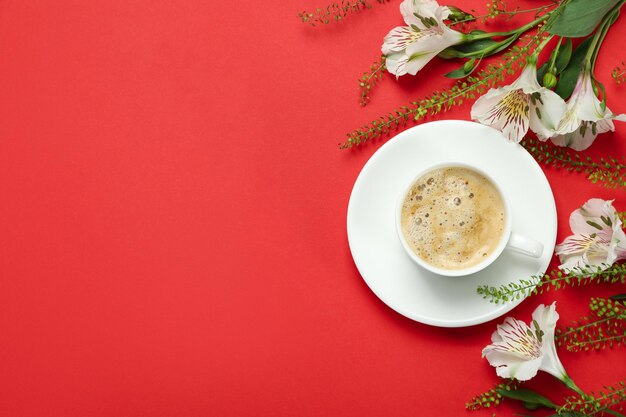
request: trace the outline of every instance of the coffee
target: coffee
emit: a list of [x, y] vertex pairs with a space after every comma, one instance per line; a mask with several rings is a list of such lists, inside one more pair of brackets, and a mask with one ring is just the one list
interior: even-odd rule
[[462, 167], [445, 167], [428, 172], [416, 180], [404, 198], [401, 215], [401, 229], [406, 242], [415, 254], [429, 264], [441, 269], [456, 270], [468, 268], [478, 264], [495, 251], [500, 244], [505, 227], [505, 206], [501, 195], [492, 182], [476, 171]]

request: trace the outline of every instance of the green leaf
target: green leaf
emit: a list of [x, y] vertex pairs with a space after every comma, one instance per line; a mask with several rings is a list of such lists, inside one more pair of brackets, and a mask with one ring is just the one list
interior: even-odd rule
[[525, 408], [532, 411], [535, 410], [540, 407], [540, 404], [533, 402], [524, 402], [524, 404], [523, 404]]
[[566, 68], [570, 60], [572, 53], [572, 42], [569, 38], [560, 46], [558, 53], [555, 63], [556, 73], [559, 74]]
[[606, 413], [619, 417], [626, 417], [624, 414], [618, 412], [613, 410], [607, 409], [606, 409], [602, 411], [605, 413]]
[[522, 389], [507, 391], [508, 390], [499, 389], [495, 390], [504, 397], [505, 397], [525, 402], [524, 403], [524, 406], [529, 409], [534, 409], [540, 406], [555, 409], [558, 407], [552, 401], [545, 397], [529, 389], [523, 388]]
[[539, 83], [539, 84], [543, 85], [543, 79], [546, 72], [547, 72], [550, 60], [548, 59], [542, 66], [537, 69], [537, 80]]
[[[486, 38], [478, 40], [460, 44], [455, 46], [455, 49], [465, 53], [475, 52], [486, 49], [488, 47], [492, 46], [498, 42], [491, 38]], [[470, 35], [479, 34], [483, 34], [487, 32], [480, 30], [474, 30], [470, 32]]]
[[584, 417], [588, 415], [586, 414], [575, 411], [564, 411], [564, 412], [553, 414], [548, 417]]
[[621, 293], [623, 294], [617, 294], [610, 297], [611, 300], [615, 300], [618, 301], [622, 300], [626, 300], [626, 293]]
[[464, 67], [459, 68], [443, 75], [448, 78], [457, 79], [464, 78], [469, 75], [465, 70]]
[[[446, 59], [459, 57], [463, 57], [467, 54], [479, 52], [499, 43], [492, 38], [485, 38], [474, 41], [471, 41], [457, 45], [447, 48], [439, 54], [439, 56]], [[480, 30], [474, 30], [469, 34], [482, 34], [487, 32]]]
[[463, 66], [444, 75], [446, 77], [456, 79], [464, 78], [470, 75], [478, 66], [480, 62], [473, 59], [469, 59]]
[[565, 37], [583, 37], [589, 35], [595, 29], [602, 19], [620, 0], [572, 0], [562, 7], [558, 9], [560, 12], [548, 30], [549, 33]]
[[558, 52], [558, 54], [555, 60], [555, 67], [556, 75], [560, 74], [567, 66], [570, 60], [572, 53], [572, 42], [569, 38], [563, 43], [562, 43], [558, 51], [555, 48], [548, 59], [544, 63], [537, 71], [537, 79], [539, 83], [543, 85], [544, 76], [548, 69], [549, 65], [552, 60], [554, 54]]
[[555, 89], [555, 91], [561, 98], [566, 99], [571, 95], [575, 87], [578, 77], [578, 76], [582, 69], [582, 64], [592, 40], [591, 37], [584, 40], [573, 52], [566, 68], [562, 71]]

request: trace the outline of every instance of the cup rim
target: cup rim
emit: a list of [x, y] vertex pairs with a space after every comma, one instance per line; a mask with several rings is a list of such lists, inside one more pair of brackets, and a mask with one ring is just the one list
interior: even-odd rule
[[[396, 205], [396, 214], [395, 219], [397, 235], [405, 251], [414, 262], [425, 269], [438, 275], [454, 277], [465, 276], [473, 274], [486, 268], [494, 262], [501, 254], [509, 241], [511, 233], [511, 213], [507, 197], [499, 183], [487, 172], [480, 168], [462, 161], [446, 161], [431, 165], [419, 171], [403, 189]], [[402, 207], [406, 196], [416, 181], [421, 177], [431, 171], [442, 168], [447, 168], [460, 167], [472, 170], [482, 175], [492, 183], [502, 198], [505, 213], [504, 214], [505, 222], [504, 229], [497, 247], [487, 258], [477, 264], [467, 268], [450, 270], [437, 267], [428, 263], [422, 259], [411, 249], [402, 232], [401, 221]]]

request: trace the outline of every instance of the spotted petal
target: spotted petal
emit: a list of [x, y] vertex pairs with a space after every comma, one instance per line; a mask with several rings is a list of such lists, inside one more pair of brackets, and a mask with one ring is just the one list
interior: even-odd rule
[[493, 352], [488, 352], [484, 355], [492, 366], [496, 367], [496, 374], [503, 378], [514, 378], [520, 381], [525, 381], [534, 377], [537, 373], [541, 365], [542, 360], [541, 358], [537, 358], [530, 360], [521, 359], [506, 352], [492, 351]]
[[530, 96], [524, 93], [522, 89], [512, 89], [510, 86], [489, 90], [486, 94], [480, 97], [474, 104], [472, 108], [471, 115], [472, 119], [486, 125], [491, 126], [499, 130], [511, 141], [518, 142], [524, 137], [528, 130], [529, 124]]
[[398, 77], [406, 74], [406, 66], [409, 57], [403, 52], [395, 53], [387, 56], [386, 61], [386, 66], [388, 71], [393, 74], [398, 78]]
[[497, 326], [497, 329], [492, 336], [492, 344], [484, 348], [482, 353], [487, 359], [492, 366], [496, 367], [496, 372], [499, 376], [509, 378], [515, 378], [522, 381], [532, 378], [538, 371], [542, 361], [541, 354], [541, 345], [532, 331], [524, 322], [508, 317], [502, 324]]
[[617, 260], [626, 259], [626, 235], [623, 230], [621, 221], [612, 205], [612, 200], [591, 199], [580, 208], [574, 211], [570, 217], [570, 226], [574, 234], [566, 238], [561, 244], [557, 245], [555, 253], [562, 262], [561, 269], [568, 270], [590, 266], [595, 268], [606, 269]]
[[400, 11], [407, 25], [413, 25], [423, 29], [427, 28], [423, 21], [416, 14], [424, 18], [434, 18], [439, 25], [443, 25], [443, 21], [448, 17], [450, 12], [448, 7], [439, 5], [437, 1], [433, 0], [404, 0], [400, 6]]
[[556, 323], [559, 319], [559, 315], [556, 311], [556, 302], [553, 302], [550, 306], [540, 305], [536, 308], [532, 315], [533, 320], [537, 323], [542, 332], [542, 361], [540, 369], [560, 379], [564, 379], [567, 375], [563, 366], [556, 352], [555, 339], [555, 333]]
[[530, 129], [537, 134], [538, 137], [543, 140], [554, 135], [558, 124], [562, 117], [566, 109], [566, 105], [562, 98], [552, 91], [542, 87], [538, 92], [534, 93], [536, 98], [533, 104], [532, 95], [531, 98], [530, 121]]
[[550, 137], [550, 140], [556, 145], [570, 148], [577, 151], [581, 151], [587, 149], [595, 140], [597, 136], [597, 132], [594, 133], [592, 126], [590, 126], [586, 123], [581, 123], [577, 130], [564, 134], [560, 134]]
[[397, 27], [391, 30], [385, 38], [381, 48], [382, 52], [387, 58], [387, 70], [398, 77], [405, 74], [415, 75], [419, 71], [433, 58], [443, 50], [452, 45], [462, 42], [465, 35], [450, 29], [442, 21], [451, 13], [447, 7], [442, 7], [434, 0], [404, 0], [399, 7], [408, 26]]
[[597, 235], [591, 235], [579, 234], [567, 237], [564, 241], [556, 246], [555, 254], [560, 256], [563, 255], [573, 255], [582, 256], [596, 241]]
[[585, 150], [594, 142], [598, 134], [615, 130], [613, 120], [625, 121], [626, 117], [622, 115], [616, 115], [607, 107], [603, 107], [601, 102], [596, 95], [594, 91], [590, 73], [583, 71], [579, 76], [575, 89], [567, 104], [567, 110], [558, 125], [555, 133], [551, 138], [552, 142], [559, 146], [566, 146], [578, 151]]
[[573, 233], [578, 234], [586, 234], [590, 235], [594, 233], [603, 232], [611, 232], [614, 224], [621, 226], [621, 221], [612, 205], [613, 200], [605, 200], [594, 198], [589, 200], [582, 206], [570, 215], [569, 225]]
[[398, 77], [405, 74], [415, 75], [420, 70], [433, 58], [444, 49], [461, 41], [463, 36], [461, 33], [450, 30], [444, 27], [434, 26], [424, 30], [416, 31], [411, 28], [403, 27], [397, 27], [390, 32], [385, 39], [382, 49], [384, 54], [392, 53], [386, 57], [387, 70]]
[[393, 53], [405, 51], [408, 45], [416, 40], [420, 33], [406, 26], [404, 26], [393, 28], [385, 37], [381, 50], [383, 54], [388, 55]]

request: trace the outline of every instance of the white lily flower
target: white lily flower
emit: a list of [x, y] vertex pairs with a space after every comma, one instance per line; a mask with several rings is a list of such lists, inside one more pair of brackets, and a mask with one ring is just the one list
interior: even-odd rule
[[603, 270], [607, 268], [618, 260], [626, 259], [626, 236], [622, 228], [622, 223], [615, 209], [612, 205], [612, 200], [608, 201], [600, 199], [591, 199], [570, 215], [570, 227], [574, 235], [568, 237], [560, 244], [556, 246], [555, 254], [559, 256], [562, 263], [559, 268], [568, 271], [589, 266]]
[[497, 375], [504, 378], [514, 378], [520, 381], [526, 381], [535, 376], [539, 370], [549, 373], [565, 383], [571, 381], [557, 355], [554, 339], [555, 326], [559, 316], [555, 310], [555, 302], [547, 307], [542, 304], [536, 308], [532, 315], [532, 328], [522, 321], [507, 317], [502, 324], [498, 325], [492, 336], [492, 344], [483, 349], [482, 354], [496, 370]]
[[407, 74], [415, 75], [421, 69], [434, 57], [449, 46], [459, 43], [464, 40], [465, 34], [449, 29], [442, 21], [450, 15], [450, 10], [446, 6], [441, 6], [434, 0], [404, 0], [399, 7], [407, 26], [394, 27], [386, 36], [381, 49], [386, 58], [386, 69], [397, 77]]
[[540, 86], [537, 80], [535, 63], [528, 63], [517, 80], [510, 85], [490, 90], [476, 101], [472, 107], [471, 114], [472, 119], [501, 131], [510, 140], [519, 143], [530, 129], [541, 138], [546, 138], [554, 135], [555, 130], [566, 109], [566, 104], [556, 93], [544, 87]]
[[566, 146], [578, 151], [587, 149], [593, 142], [598, 134], [616, 130], [612, 120], [626, 121], [626, 115], [616, 115], [606, 107], [602, 109], [601, 102], [594, 92], [590, 72], [582, 71], [578, 78], [576, 86], [567, 104], [567, 109], [565, 115], [558, 125], [556, 135], [550, 138], [555, 145]]

